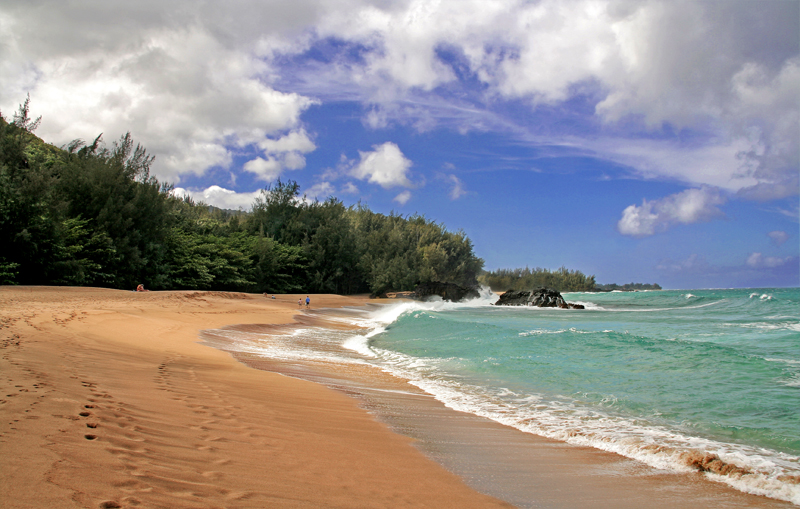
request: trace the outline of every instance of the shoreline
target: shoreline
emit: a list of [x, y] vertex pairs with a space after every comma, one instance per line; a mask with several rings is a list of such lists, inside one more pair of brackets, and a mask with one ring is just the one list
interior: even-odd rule
[[[574, 507], [584, 505], [612, 508], [668, 508], [685, 506], [688, 502], [722, 508], [796, 507], [791, 503], [742, 492], [722, 483], [712, 481], [700, 472], [684, 473], [657, 469], [635, 460], [587, 446], [578, 446], [528, 433], [473, 414], [450, 409], [429, 394], [374, 366], [335, 364], [318, 360], [300, 361], [272, 360], [246, 351], [239, 345], [226, 347], [230, 332], [253, 334], [269, 344], [270, 329], [231, 325], [219, 331], [203, 331], [204, 343], [230, 352], [238, 360], [257, 369], [265, 369], [324, 384], [359, 400], [362, 406], [395, 431], [414, 439], [414, 445], [478, 490], [521, 507]], [[342, 339], [335, 328], [341, 328], [341, 310], [315, 310], [312, 316], [300, 316], [297, 324], [275, 329], [275, 334], [296, 343], [301, 336], [291, 334], [291, 328], [330, 327], [330, 334]]]
[[388, 374], [333, 367], [328, 371], [299, 362], [274, 362], [246, 354], [232, 354], [201, 343], [201, 331], [225, 328], [265, 329], [322, 325], [327, 315], [342, 312], [317, 309], [367, 306], [374, 302], [362, 297], [311, 295], [312, 313], [298, 313], [297, 299], [306, 295], [282, 295], [273, 300], [259, 295], [218, 292], [133, 292], [88, 288], [0, 287], [0, 338], [2, 342], [0, 451], [5, 461], [0, 499], [5, 507], [32, 507], [47, 504], [62, 507], [252, 507], [256, 506], [483, 507], [535, 506], [540, 507], [683, 507], [700, 503], [717, 507], [795, 507], [788, 503], [742, 493], [698, 475], [665, 473], [613, 454], [530, 435], [482, 418], [449, 409], [425, 393]]

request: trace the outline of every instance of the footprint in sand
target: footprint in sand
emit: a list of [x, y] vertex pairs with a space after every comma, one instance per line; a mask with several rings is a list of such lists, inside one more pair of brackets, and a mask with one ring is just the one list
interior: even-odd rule
[[226, 495], [226, 499], [231, 500], [247, 500], [256, 494], [252, 492], [245, 491], [241, 492], [231, 492]]
[[100, 438], [96, 435], [91, 434], [87, 434], [83, 436], [88, 440], [92, 441], [97, 439]]

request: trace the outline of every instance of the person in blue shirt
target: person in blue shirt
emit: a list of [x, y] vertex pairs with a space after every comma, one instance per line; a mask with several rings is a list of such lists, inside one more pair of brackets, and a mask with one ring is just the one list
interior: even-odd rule
[[305, 301], [306, 305], [306, 307], [307, 309], [310, 305], [310, 300], [309, 296], [307, 296]]

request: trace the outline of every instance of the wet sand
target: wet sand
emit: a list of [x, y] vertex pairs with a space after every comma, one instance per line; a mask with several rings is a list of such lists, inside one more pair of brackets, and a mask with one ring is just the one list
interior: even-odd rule
[[[354, 356], [354, 351], [341, 348], [341, 341], [352, 334], [342, 334], [342, 317], [352, 318], [360, 316], [355, 310], [340, 309], [314, 310], [295, 317], [295, 323], [275, 326], [255, 325], [233, 325], [200, 333], [205, 344], [228, 351], [242, 362], [255, 368], [277, 372], [323, 384], [358, 400], [360, 405], [397, 432], [414, 439], [415, 446], [480, 491], [523, 508], [572, 508], [577, 507], [637, 509], [642, 507], [655, 508], [707, 507], [722, 508], [790, 508], [795, 506], [790, 503], [744, 493], [718, 482], [713, 482], [702, 472], [680, 473], [652, 468], [638, 461], [588, 447], [581, 447], [526, 433], [478, 416], [449, 409], [425, 392], [368, 364], [342, 363], [319, 359], [341, 359]], [[318, 351], [324, 355], [298, 360], [273, 360], [254, 353], [246, 345], [275, 346]], [[328, 332], [294, 335], [293, 329], [308, 329], [315, 327]], [[256, 338], [254, 343], [248, 340], [247, 335]], [[374, 300], [366, 306], [374, 309]], [[312, 338], [326, 338], [319, 343]]]
[[[278, 296], [274, 301], [262, 296], [216, 292], [128, 292], [99, 289], [0, 287], [0, 507], [508, 507], [507, 502], [530, 507], [793, 507], [789, 504], [741, 493], [696, 474], [668, 474], [611, 454], [535, 437], [468, 414], [452, 411], [404, 382], [371, 369], [277, 363], [240, 353], [235, 355], [199, 343], [200, 331], [236, 324], [259, 328], [294, 322], [299, 295]], [[311, 295], [312, 308], [366, 305], [367, 299]]]

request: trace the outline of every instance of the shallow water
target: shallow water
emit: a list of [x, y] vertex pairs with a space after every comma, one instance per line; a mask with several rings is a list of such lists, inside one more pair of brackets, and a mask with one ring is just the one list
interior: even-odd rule
[[[799, 289], [765, 289], [761, 290], [706, 290], [564, 295], [568, 301], [584, 303], [586, 310], [494, 307], [492, 295], [466, 304], [406, 302], [340, 313], [324, 326], [307, 317], [304, 325], [266, 331], [230, 330], [222, 334], [236, 345], [235, 350], [289, 363], [375, 366], [411, 382], [453, 409], [483, 416], [525, 432], [620, 454], [658, 468], [676, 471], [709, 470], [711, 476], [738, 489], [800, 504], [800, 315]], [[336, 322], [362, 327], [358, 332], [335, 327]]]

